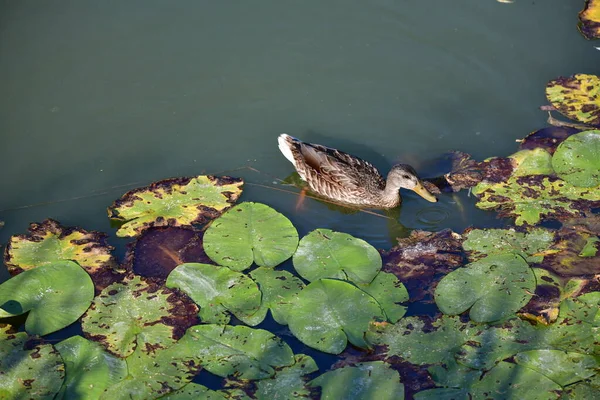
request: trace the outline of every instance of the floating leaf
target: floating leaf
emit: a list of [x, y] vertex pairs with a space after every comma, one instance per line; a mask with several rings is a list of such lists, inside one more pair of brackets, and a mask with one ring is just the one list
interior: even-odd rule
[[113, 247], [107, 244], [105, 233], [93, 231], [87, 231], [77, 227], [64, 227], [58, 222], [49, 218], [40, 224], [34, 223], [30, 224], [28, 234], [12, 236], [5, 251], [5, 263], [12, 274], [61, 261], [75, 261], [92, 276], [104, 270], [111, 270], [116, 266], [116, 262], [111, 253]]
[[578, 400], [581, 399], [593, 399], [600, 398], [600, 375], [596, 375], [593, 377], [583, 382], [578, 383], [573, 385], [569, 385], [563, 392], [563, 397], [566, 399]]
[[12, 334], [8, 332], [8, 328], [0, 328], [0, 399], [53, 399], [63, 383], [65, 372], [62, 360], [58, 352], [49, 344], [39, 344], [32, 346], [26, 345], [29, 339], [28, 335], [22, 332]]
[[597, 255], [598, 249], [598, 244], [600, 240], [597, 236], [592, 236], [587, 238], [586, 237], [586, 242], [584, 246], [584, 247], [579, 254], [579, 257], [594, 257]]
[[570, 136], [581, 131], [574, 128], [562, 126], [548, 126], [550, 127], [545, 127], [530, 134], [520, 141], [520, 149], [526, 150], [526, 149], [530, 150], [538, 148], [546, 150], [549, 154], [553, 154], [560, 143]]
[[595, 357], [578, 353], [547, 349], [533, 350], [516, 354], [514, 359], [517, 364], [534, 370], [538, 372], [562, 386], [569, 385], [578, 382], [595, 375], [600, 364], [596, 361]]
[[326, 400], [332, 400], [343, 399], [347, 400], [356, 399], [400, 400], [404, 398], [404, 385], [400, 382], [400, 378], [397, 372], [389, 368], [385, 362], [378, 361], [355, 364], [355, 366], [348, 366], [330, 371], [323, 374], [310, 382], [310, 386], [320, 386], [322, 391], [321, 394], [321, 399]]
[[144, 281], [136, 276], [129, 280], [111, 285], [102, 291], [100, 295], [95, 298], [92, 306], [82, 320], [82, 328], [88, 338], [100, 342], [112, 353], [121, 357], [126, 357], [132, 354], [136, 347], [144, 347], [144, 351], [149, 352], [168, 346], [176, 340], [186, 328], [197, 321], [198, 308], [168, 289]]
[[488, 322], [500, 320], [513, 314], [527, 303], [535, 289], [536, 284], [534, 274], [521, 256], [510, 253], [489, 256], [450, 273], [439, 282], [435, 292], [435, 302], [443, 313], [453, 315], [459, 314], [470, 308], [470, 317], [473, 321], [482, 322]]
[[241, 194], [243, 181], [236, 178], [199, 175], [191, 178], [175, 178], [154, 182], [149, 186], [132, 190], [114, 202], [108, 210], [110, 218], [124, 223], [117, 231], [117, 236], [124, 237], [137, 236], [150, 227], [167, 226], [189, 226], [193, 224], [202, 223], [217, 217], [234, 203]]
[[477, 207], [485, 210], [498, 209], [500, 217], [516, 217], [516, 225], [530, 224], [535, 225], [543, 218], [563, 219], [582, 215], [583, 211], [600, 206], [600, 188], [578, 188], [556, 177], [533, 176], [512, 177], [505, 182], [497, 183], [483, 182], [474, 187], [472, 191], [479, 199]]
[[508, 157], [513, 160], [516, 165], [514, 170], [511, 176], [542, 175], [549, 175], [554, 173], [551, 154], [545, 150], [540, 148], [528, 150], [521, 150]]
[[380, 305], [389, 321], [394, 323], [404, 316], [406, 312], [407, 306], [400, 304], [409, 301], [409, 295], [404, 285], [398, 280], [394, 274], [383, 272], [379, 272], [370, 284], [357, 286], [373, 297]]
[[[600, 185], [600, 130], [593, 130], [574, 134], [561, 143], [558, 147], [552, 158], [552, 165], [558, 176], [562, 179], [575, 186], [590, 188]], [[600, 86], [599, 88], [599, 107], [600, 105]]]
[[556, 234], [556, 241], [547, 249], [541, 266], [561, 276], [571, 276], [594, 275], [600, 273], [600, 255], [593, 251], [597, 248], [598, 237], [584, 230], [568, 228], [561, 228]]
[[98, 399], [107, 387], [118, 382], [127, 376], [127, 366], [125, 361], [105, 352], [98, 344], [89, 341], [79, 336], [73, 336], [60, 342], [55, 346], [64, 361], [66, 368], [66, 379], [58, 398], [73, 399]]
[[526, 233], [518, 232], [513, 229], [474, 229], [470, 231], [465, 235], [466, 239], [463, 243], [463, 247], [468, 253], [470, 261], [478, 260], [485, 256], [511, 252], [522, 256], [526, 261], [535, 263], [543, 261], [543, 255], [536, 254], [549, 247], [552, 242], [554, 237], [554, 232], [543, 228], [535, 228]]
[[561, 77], [549, 82], [546, 87], [546, 95], [552, 106], [564, 115], [571, 119], [587, 124], [596, 125], [600, 125], [600, 79], [597, 75], [581, 74], [577, 74], [571, 77]]
[[596, 39], [600, 38], [600, 1], [596, 0], [587, 0], [584, 8], [579, 14], [579, 18], [580, 22], [578, 26], [580, 31], [587, 40]]
[[204, 246], [206, 254], [217, 263], [238, 271], [248, 269], [254, 261], [258, 266], [274, 267], [291, 257], [298, 245], [298, 233], [290, 221], [284, 216], [273, 209], [263, 204], [250, 202], [245, 202], [231, 209], [210, 225], [205, 233], [204, 240]]
[[451, 357], [449, 357], [445, 360], [443, 365], [434, 365], [428, 368], [428, 370], [433, 380], [437, 386], [459, 388], [464, 387], [468, 387], [479, 380], [481, 379], [482, 371], [473, 369], [459, 364]]
[[301, 341], [307, 345], [323, 352], [335, 354], [341, 353], [347, 345], [347, 340], [358, 347], [367, 348], [368, 346], [364, 338], [370, 322], [374, 319], [383, 319], [383, 314], [379, 305], [373, 297], [349, 283], [341, 281], [328, 279], [321, 279], [313, 282], [300, 292], [296, 302], [286, 318], [291, 332]]
[[302, 238], [293, 259], [294, 268], [303, 278], [309, 281], [325, 278], [336, 278], [366, 284], [372, 281], [381, 268], [382, 264], [381, 256], [377, 250], [365, 241], [354, 237], [348, 234], [325, 229], [317, 229]]
[[250, 275], [255, 282], [257, 282], [262, 293], [262, 302], [260, 308], [254, 315], [244, 318], [244, 322], [253, 326], [263, 321], [266, 315], [269, 308], [274, 319], [278, 324], [287, 325], [287, 317], [296, 300], [299, 293], [305, 286], [301, 279], [286, 271], [279, 271], [263, 267], [259, 267], [251, 272]]
[[434, 389], [430, 389], [419, 392], [414, 395], [414, 400], [471, 400], [472, 397], [469, 395], [469, 391], [467, 389], [447, 388], [436, 388]]
[[187, 385], [175, 392], [168, 394], [160, 399], [167, 400], [188, 400], [192, 399], [211, 400], [225, 400], [229, 399], [242, 400], [251, 400], [245, 393], [238, 389], [213, 391], [202, 385], [194, 383], [188, 383]]
[[190, 328], [179, 342], [191, 350], [188, 354], [198, 357], [203, 367], [210, 372], [219, 376], [225, 377], [233, 375], [240, 379], [263, 379], [273, 376], [275, 372], [274, 368], [291, 365], [295, 362], [292, 351], [288, 345], [270, 332], [241, 325], [237, 326], [221, 325], [198, 325]]
[[179, 289], [185, 293], [200, 306], [199, 316], [204, 323], [213, 323], [226, 324], [231, 320], [227, 310], [239, 318], [252, 315], [257, 311], [261, 303], [261, 293], [256, 283], [246, 275], [233, 271], [226, 267], [221, 267], [207, 264], [193, 263], [187, 263], [179, 266], [171, 272], [166, 282], [167, 287]]
[[518, 315], [522, 318], [526, 319], [535, 323], [540, 323], [546, 325], [555, 322], [558, 317], [560, 303], [563, 298], [563, 286], [560, 278], [547, 270], [539, 268], [532, 268], [536, 281], [536, 288], [534, 294], [528, 303], [519, 311]]
[[90, 276], [76, 263], [69, 261], [59, 261], [26, 271], [8, 280], [0, 285], [0, 319], [29, 312], [25, 325], [26, 331], [31, 334], [44, 335], [57, 331], [75, 322], [88, 308], [94, 296], [94, 287]]

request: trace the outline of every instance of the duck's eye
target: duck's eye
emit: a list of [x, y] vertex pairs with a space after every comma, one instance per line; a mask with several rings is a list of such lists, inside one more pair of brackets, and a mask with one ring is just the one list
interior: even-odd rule
[[409, 178], [410, 180], [410, 176], [408, 175], [403, 175], [403, 178], [408, 180]]

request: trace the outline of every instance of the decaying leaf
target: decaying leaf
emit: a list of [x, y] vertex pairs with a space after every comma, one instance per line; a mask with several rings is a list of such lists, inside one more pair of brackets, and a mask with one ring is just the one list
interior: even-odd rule
[[554, 242], [548, 249], [541, 266], [561, 276], [578, 277], [593, 276], [600, 273], [600, 255], [597, 251], [600, 247], [600, 243], [597, 234], [570, 228], [562, 228], [556, 232], [556, 238]]
[[579, 18], [580, 22], [578, 26], [580, 31], [585, 38], [590, 40], [600, 38], [600, 0], [587, 0], [583, 9], [579, 14]]
[[600, 125], [600, 77], [595, 75], [583, 74], [576, 74], [570, 77], [560, 77], [549, 82], [546, 87], [546, 95], [551, 104], [561, 113], [571, 119], [577, 121], [590, 125]]
[[[451, 165], [451, 171], [444, 176], [444, 179], [450, 187], [452, 191], [457, 191], [475, 186], [483, 180], [493, 182], [499, 182], [509, 177], [512, 173], [515, 165], [511, 159], [496, 157], [480, 162], [472, 159], [469, 154], [461, 152], [455, 152], [451, 154], [452, 167]], [[439, 186], [445, 186], [437, 179], [432, 180]]]
[[532, 150], [537, 148], [545, 150], [552, 155], [560, 143], [571, 136], [581, 131], [575, 128], [560, 126], [561, 127], [553, 126], [546, 127], [533, 132], [520, 141], [520, 150]]
[[108, 209], [109, 218], [124, 224], [117, 230], [117, 236], [124, 237], [137, 236], [150, 227], [167, 226], [187, 226], [204, 223], [217, 217], [234, 204], [241, 194], [243, 181], [237, 178], [200, 175], [192, 178], [175, 178], [154, 182], [149, 186], [132, 190], [113, 203]]

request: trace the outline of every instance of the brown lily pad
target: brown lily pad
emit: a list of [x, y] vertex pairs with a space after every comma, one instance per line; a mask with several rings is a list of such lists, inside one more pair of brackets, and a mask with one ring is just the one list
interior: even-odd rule
[[556, 237], [554, 242], [545, 253], [544, 259], [540, 266], [564, 277], [591, 277], [600, 274], [600, 251], [588, 251], [590, 246], [598, 250], [600, 249], [600, 242], [597, 235], [591, 233], [570, 228], [562, 228], [556, 233]]
[[600, 0], [586, 0], [584, 8], [579, 14], [579, 18], [580, 22], [578, 26], [580, 31], [585, 38], [589, 40], [596, 39], [600, 38]]
[[451, 171], [443, 177], [445, 184], [439, 178], [430, 180], [443, 190], [449, 187], [451, 191], [456, 192], [460, 190], [470, 188], [476, 185], [482, 181], [499, 182], [509, 177], [512, 173], [514, 169], [514, 161], [510, 159], [497, 157], [482, 161], [473, 160], [469, 154], [461, 152], [454, 152], [450, 154], [451, 162]]
[[549, 126], [551, 127], [546, 127], [533, 132], [520, 141], [520, 150], [532, 150], [538, 148], [542, 148], [552, 154], [554, 153], [559, 144], [569, 137], [577, 133], [581, 132], [581, 130], [569, 127], [561, 126]]

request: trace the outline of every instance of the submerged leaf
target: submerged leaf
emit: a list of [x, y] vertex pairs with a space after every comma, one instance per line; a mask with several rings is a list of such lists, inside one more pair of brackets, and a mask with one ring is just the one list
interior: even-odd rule
[[125, 194], [108, 209], [109, 217], [124, 224], [117, 230], [117, 236], [124, 237], [137, 236], [150, 227], [167, 226], [188, 226], [198, 223], [203, 223], [217, 217], [234, 203], [242, 193], [243, 180], [235, 178], [199, 175], [191, 178], [175, 178], [154, 182], [149, 186], [133, 190]]
[[33, 399], [52, 400], [59, 390], [63, 382], [65, 374], [63, 362], [58, 352], [49, 344], [39, 344], [32, 346], [26, 346], [27, 341], [31, 338], [22, 332], [12, 334], [8, 333], [8, 329], [0, 327], [0, 399]]
[[261, 303], [261, 294], [255, 282], [245, 275], [231, 270], [229, 268], [197, 263], [186, 263], [179, 266], [172, 271], [166, 282], [167, 287], [180, 289], [194, 300], [200, 307], [199, 316], [204, 323], [212, 323], [227, 324], [230, 319], [228, 311], [239, 318], [252, 315], [257, 311]]
[[587, 0], [584, 8], [579, 14], [579, 18], [580, 22], [578, 26], [580, 31], [587, 40], [596, 39], [600, 38], [600, 0]]
[[453, 315], [459, 314], [470, 308], [470, 319], [479, 322], [490, 322], [504, 319], [517, 311], [529, 301], [535, 289], [536, 284], [534, 274], [521, 256], [509, 253], [490, 256], [453, 271], [441, 280], [435, 291], [435, 302], [443, 313]]
[[406, 312], [407, 306], [400, 304], [409, 301], [409, 296], [405, 287], [397, 278], [394, 274], [383, 272], [379, 272], [372, 282], [366, 285], [359, 285], [357, 286], [377, 300], [384, 312], [388, 320], [393, 324], [403, 317]]
[[301, 341], [307, 345], [324, 352], [335, 354], [341, 353], [347, 345], [347, 340], [358, 347], [367, 348], [368, 346], [364, 338], [370, 322], [374, 319], [384, 319], [383, 314], [379, 305], [373, 297], [349, 283], [341, 281], [328, 279], [321, 279], [313, 282], [300, 292], [296, 301], [288, 315], [287, 320], [291, 332]]
[[0, 319], [29, 312], [25, 325], [25, 329], [29, 334], [45, 335], [59, 330], [75, 322], [89, 307], [94, 296], [94, 287], [90, 276], [76, 263], [69, 261], [59, 261], [33, 269], [25, 271], [0, 285]]
[[573, 120], [592, 125], [600, 125], [600, 79], [597, 75], [581, 74], [577, 74], [570, 77], [561, 77], [551, 81], [547, 84], [546, 91], [546, 95], [552, 106], [564, 115]]
[[513, 229], [474, 229], [465, 234], [466, 239], [463, 243], [463, 248], [468, 252], [469, 260], [474, 261], [478, 260], [485, 256], [510, 252], [520, 255], [528, 262], [540, 262], [544, 259], [542, 254], [536, 254], [546, 249], [552, 243], [554, 236], [554, 232], [543, 228], [535, 228], [526, 233], [518, 232]]
[[592, 130], [579, 133], [569, 137], [559, 145], [552, 159], [552, 165], [558, 176], [562, 179], [577, 187], [583, 187], [590, 188], [600, 185], [600, 130]]
[[397, 372], [389, 368], [388, 364], [380, 361], [375, 361], [356, 364], [355, 366], [347, 366], [327, 372], [308, 383], [312, 386], [321, 386], [321, 398], [324, 400], [335, 400], [339, 399], [352, 400], [371, 399], [384, 400], [388, 399], [393, 400], [400, 400], [404, 399], [404, 386], [400, 381], [400, 377]]
[[233, 208], [212, 223], [205, 233], [204, 240], [204, 248], [206, 253], [214, 262], [240, 272], [248, 268], [255, 262], [258, 266], [269, 267], [274, 267], [291, 257], [298, 245], [298, 233], [290, 221], [283, 215], [264, 204], [249, 202], [245, 202]]
[[263, 379], [273, 376], [275, 372], [274, 368], [288, 366], [294, 364], [294, 357], [292, 351], [288, 345], [270, 332], [260, 329], [254, 329], [241, 325], [237, 326], [219, 325], [198, 325], [190, 328], [178, 343], [189, 349], [187, 353], [198, 358], [204, 368], [216, 375], [223, 377], [233, 375], [240, 379]]

